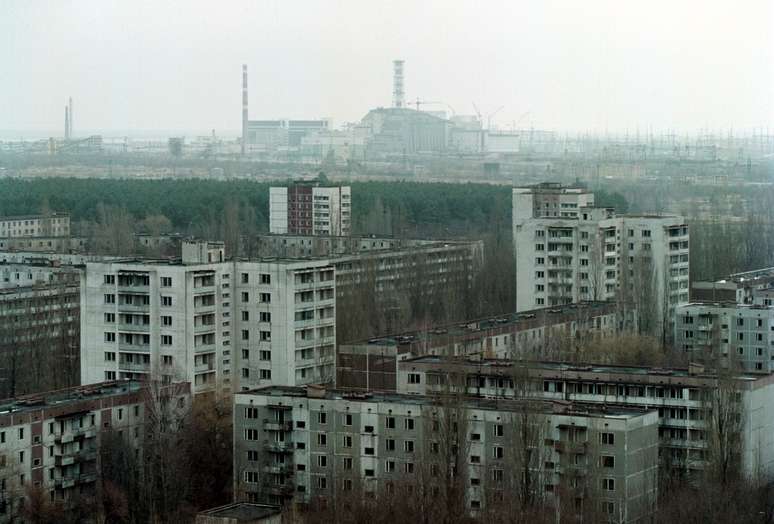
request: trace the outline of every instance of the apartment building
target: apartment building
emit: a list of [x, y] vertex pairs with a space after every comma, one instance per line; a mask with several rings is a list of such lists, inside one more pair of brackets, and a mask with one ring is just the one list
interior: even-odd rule
[[44, 259], [37, 260], [28, 260], [22, 263], [7, 263], [0, 261], [0, 290], [33, 286], [38, 285], [68, 282], [79, 283], [80, 269], [73, 266], [53, 264]]
[[427, 355], [513, 359], [560, 359], [564, 350], [636, 329], [636, 315], [630, 313], [630, 318], [624, 318], [614, 302], [586, 302], [550, 308], [544, 308], [508, 315], [431, 327], [426, 330], [412, 331], [392, 336], [375, 338], [353, 343], [340, 344], [337, 350], [336, 385], [341, 388], [368, 390], [396, 390], [397, 363], [403, 359]]
[[557, 362], [516, 362], [509, 360], [454, 359], [437, 356], [427, 356], [400, 361], [397, 365], [397, 393], [424, 396], [455, 392], [488, 399], [532, 398], [545, 400], [579, 402], [605, 406], [635, 407], [658, 412], [659, 456], [664, 467], [691, 474], [704, 468], [709, 460], [712, 438], [724, 435], [712, 413], [719, 405], [739, 413], [741, 424], [739, 438], [740, 450], [725, 450], [738, 453], [743, 472], [751, 477], [762, 475], [768, 479], [774, 478], [774, 443], [770, 437], [774, 428], [774, 375], [739, 374], [726, 377], [705, 370], [703, 366], [693, 365], [688, 368], [654, 368], [635, 366], [586, 365]]
[[56, 213], [47, 215], [36, 215], [0, 217], [0, 238], [7, 239], [20, 238], [24, 237], [28, 238], [43, 237], [66, 237], [70, 235], [70, 218], [69, 214], [63, 213]]
[[293, 234], [323, 236], [348, 236], [351, 232], [351, 188], [347, 186], [336, 186], [332, 187], [322, 186], [315, 182], [297, 182], [287, 187], [270, 187], [270, 234]]
[[462, 466], [454, 476], [464, 483], [463, 498], [473, 517], [487, 510], [487, 505], [516, 495], [505, 487], [518, 485], [523, 471], [518, 468], [516, 439], [527, 409], [533, 439], [527, 444], [538, 458], [531, 469], [538, 497], [550, 505], [558, 503], [558, 493], [572, 493], [574, 509], [580, 511], [590, 496], [596, 500], [606, 517], [617, 522], [645, 522], [655, 509], [657, 482], [657, 415], [655, 411], [621, 407], [602, 409], [569, 403], [504, 401], [492, 402], [463, 398], [453, 408], [424, 396], [381, 393], [358, 395], [325, 389], [273, 386], [240, 393], [234, 396], [234, 491], [241, 500], [279, 504], [322, 504], [353, 491], [352, 496], [391, 496], [398, 484], [411, 483], [437, 501], [444, 481], [440, 465], [449, 458], [439, 450], [449, 438], [460, 444], [452, 451]]
[[[45, 283], [15, 287], [4, 287], [0, 283], [0, 399], [77, 385], [80, 377], [79, 355], [80, 333], [80, 297], [77, 271], [45, 275], [56, 279], [45, 278]], [[17, 272], [12, 272], [11, 277], [15, 279]], [[23, 272], [26, 281], [30, 275]]]
[[[70, 504], [77, 504], [79, 499], [96, 493], [99, 476], [98, 465], [100, 446], [106, 432], [117, 432], [123, 436], [125, 443], [141, 454], [146, 420], [146, 396], [143, 392], [143, 385], [135, 380], [102, 383], [0, 401], [0, 523], [20, 522], [25, 501], [31, 490], [40, 490], [45, 498], [55, 504], [63, 504], [63, 510]], [[190, 393], [188, 384], [175, 384], [168, 392], [184, 405], [190, 407]]]
[[774, 268], [762, 268], [762, 269], [732, 274], [715, 281], [696, 281], [691, 284], [691, 301], [716, 303], [721, 302], [730, 302], [740, 304], [752, 304], [757, 303], [769, 306], [763, 300], [774, 288]]
[[693, 360], [711, 362], [722, 362], [750, 373], [771, 373], [774, 369], [774, 305], [738, 304], [731, 302], [723, 303], [693, 303], [680, 306], [676, 309], [674, 333], [675, 348], [687, 352]]
[[269, 384], [293, 385], [332, 380], [336, 338], [335, 315], [335, 269], [325, 261], [266, 260], [262, 261], [225, 260], [223, 243], [184, 242], [182, 259], [161, 261], [129, 260], [87, 264], [81, 287], [82, 317], [82, 342], [81, 365], [83, 383], [122, 378], [141, 379], [152, 375], [166, 382], [188, 381], [192, 384], [194, 394], [229, 394], [235, 390]]
[[633, 305], [639, 309], [641, 330], [654, 335], [671, 336], [671, 321], [676, 305], [688, 302], [689, 256], [689, 238], [687, 225], [683, 217], [667, 215], [616, 215], [612, 209], [594, 207], [594, 195], [582, 189], [562, 187], [556, 184], [541, 184], [533, 187], [513, 189], [513, 228], [517, 286], [517, 311], [543, 306], [550, 306], [588, 300], [617, 300], [623, 305]]
[[325, 257], [336, 267], [337, 321], [339, 339], [347, 341], [375, 335], [402, 331], [419, 318], [432, 322], [437, 318], [466, 318], [466, 307], [473, 292], [474, 281], [483, 261], [483, 241], [447, 241], [395, 239], [379, 237], [318, 237], [298, 235], [266, 235], [259, 238], [259, 253], [263, 256], [298, 257]]

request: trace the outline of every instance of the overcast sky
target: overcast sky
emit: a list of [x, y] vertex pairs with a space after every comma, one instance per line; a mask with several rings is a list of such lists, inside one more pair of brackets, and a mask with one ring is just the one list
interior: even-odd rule
[[0, 0], [0, 129], [43, 131], [62, 128], [67, 96], [75, 98], [75, 130], [169, 129], [238, 131], [241, 117], [241, 63], [249, 64], [250, 118], [334, 118], [334, 124], [359, 120], [370, 108], [391, 105], [392, 59], [405, 59], [405, 95], [448, 104], [459, 114], [472, 114], [474, 101], [484, 116], [503, 106], [492, 122], [504, 128], [514, 125], [571, 130], [642, 130], [774, 127], [774, 9], [771, 0], [545, 0], [331, 1], [252, 0], [248, 1], [68, 1]]

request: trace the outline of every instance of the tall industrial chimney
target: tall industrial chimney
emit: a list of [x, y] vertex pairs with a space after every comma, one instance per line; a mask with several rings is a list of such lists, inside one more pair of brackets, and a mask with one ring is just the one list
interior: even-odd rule
[[247, 128], [248, 126], [248, 92], [247, 69], [247, 65], [243, 63], [242, 70], [242, 131], [241, 154], [245, 156], [246, 150], [246, 144], [248, 132]]
[[73, 138], [73, 119], [74, 121], [73, 104], [72, 97], [69, 97], [69, 121], [68, 134], [68, 138]]
[[64, 132], [64, 137], [67, 141], [70, 137], [70, 128], [69, 111], [69, 107], [65, 106], [65, 111]]
[[403, 70], [404, 60], [396, 60], [392, 62], [394, 67], [393, 84], [393, 107], [400, 108], [404, 107], [404, 81]]

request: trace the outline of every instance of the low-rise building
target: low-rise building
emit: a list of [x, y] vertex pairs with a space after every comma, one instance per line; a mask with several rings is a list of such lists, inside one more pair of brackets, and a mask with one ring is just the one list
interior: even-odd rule
[[12, 216], [0, 217], [0, 238], [21, 238], [50, 237], [70, 237], [70, 218], [69, 214], [63, 213], [53, 213], [55, 214], [39, 215]]
[[614, 336], [635, 328], [636, 314], [624, 319], [614, 302], [588, 302], [551, 308], [544, 308], [485, 319], [470, 320], [460, 323], [436, 326], [386, 337], [372, 338], [364, 341], [338, 345], [336, 367], [337, 387], [368, 390], [395, 390], [397, 365], [400, 360], [427, 355], [513, 359], [531, 359], [560, 358], [562, 351], [586, 343]]
[[[436, 356], [426, 356], [397, 362], [397, 393], [425, 396], [451, 391], [489, 399], [529, 398], [589, 403], [604, 406], [623, 406], [657, 410], [661, 465], [665, 467], [690, 474], [704, 468], [716, 453], [729, 453], [740, 463], [743, 473], [751, 478], [761, 475], [766, 479], [774, 479], [774, 442], [768, 437], [774, 430], [774, 375], [733, 374], [726, 376], [707, 371], [701, 366], [665, 369], [636, 366], [587, 365], [556, 362], [520, 362], [508, 360], [454, 359]], [[729, 442], [732, 449], [716, 449], [719, 441]]]
[[[513, 491], [527, 475], [547, 507], [558, 505], [558, 494], [572, 492], [572, 508], [580, 513], [592, 498], [608, 518], [617, 522], [645, 522], [655, 511], [658, 471], [657, 412], [627, 407], [598, 407], [559, 402], [483, 401], [459, 396], [453, 401], [425, 396], [378, 393], [363, 396], [313, 388], [267, 387], [237, 394], [234, 398], [234, 488], [240, 499], [281, 504], [323, 504], [353, 491], [353, 496], [391, 496], [398, 484], [408, 484], [435, 501], [441, 501], [441, 491], [448, 483], [459, 482], [461, 496], [470, 515], [480, 515], [504, 499], [516, 496]], [[518, 462], [521, 446], [532, 449], [536, 459], [528, 465]], [[451, 478], [441, 474], [451, 461], [459, 465]]]

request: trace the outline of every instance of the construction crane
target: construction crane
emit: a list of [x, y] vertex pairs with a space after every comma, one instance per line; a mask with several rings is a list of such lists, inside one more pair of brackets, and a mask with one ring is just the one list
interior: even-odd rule
[[456, 114], [452, 106], [447, 103], [439, 101], [431, 101], [421, 100], [418, 98], [414, 101], [409, 103], [409, 105], [415, 105], [417, 111], [420, 111], [420, 105], [443, 105], [449, 108], [453, 116]]
[[[491, 119], [505, 107], [501, 106], [486, 116], [487, 124], [487, 129], [491, 129]], [[479, 121], [483, 127], [484, 120], [480, 111], [474, 102], [472, 104]]]

